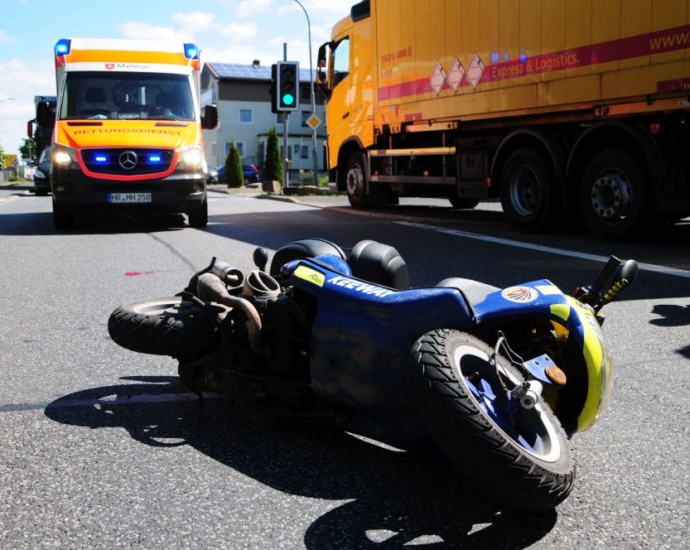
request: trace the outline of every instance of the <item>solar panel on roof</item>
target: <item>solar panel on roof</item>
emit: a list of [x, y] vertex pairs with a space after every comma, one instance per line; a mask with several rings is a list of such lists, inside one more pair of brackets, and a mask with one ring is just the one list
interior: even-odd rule
[[[221, 79], [226, 78], [258, 79], [263, 80], [270, 80], [271, 74], [271, 66], [260, 66], [240, 64], [236, 64], [217, 62], [209, 62], [209, 64]], [[300, 68], [300, 80], [306, 82], [310, 81], [310, 73], [309, 69]]]

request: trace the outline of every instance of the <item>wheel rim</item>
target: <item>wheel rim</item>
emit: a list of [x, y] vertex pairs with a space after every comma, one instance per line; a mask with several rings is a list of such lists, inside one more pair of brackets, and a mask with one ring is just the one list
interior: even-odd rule
[[514, 209], [519, 214], [523, 216], [529, 215], [538, 210], [540, 203], [540, 198], [541, 194], [539, 178], [535, 171], [528, 166], [522, 166], [514, 171], [509, 184], [510, 199]]
[[515, 375], [500, 365], [492, 366], [489, 355], [471, 346], [459, 346], [455, 351], [453, 365], [457, 375], [483, 413], [504, 435], [531, 455], [545, 462], [555, 462], [561, 453], [557, 430], [544, 410], [542, 402], [537, 403], [532, 409], [526, 409], [508, 399], [509, 391], [521, 383]]
[[350, 196], [358, 197], [363, 193], [364, 178], [362, 168], [358, 163], [349, 168], [347, 175], [347, 191]]
[[173, 301], [169, 299], [163, 299], [161, 300], [153, 300], [134, 305], [132, 309], [135, 313], [143, 315], [176, 315], [181, 311], [190, 309], [195, 306], [189, 302], [177, 301]]
[[590, 196], [592, 208], [599, 218], [609, 221], [614, 221], [623, 219], [629, 214], [632, 203], [632, 186], [629, 180], [623, 173], [616, 171], [606, 171], [598, 176], [593, 183]]

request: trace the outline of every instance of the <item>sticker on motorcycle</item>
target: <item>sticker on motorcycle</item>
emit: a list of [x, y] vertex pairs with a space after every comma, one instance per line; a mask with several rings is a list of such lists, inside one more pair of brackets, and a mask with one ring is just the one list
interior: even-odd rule
[[531, 288], [522, 286], [516, 286], [504, 289], [501, 293], [503, 298], [509, 301], [517, 303], [528, 303], [537, 299], [539, 294], [537, 291]]
[[377, 285], [371, 284], [341, 276], [336, 276], [331, 278], [328, 282], [335, 285], [353, 290], [369, 295], [374, 295], [381, 298], [394, 293], [394, 291], [386, 289]]
[[325, 280], [324, 274], [320, 272], [303, 265], [301, 265], [294, 271], [294, 276], [301, 279], [314, 284], [320, 287], [323, 287]]

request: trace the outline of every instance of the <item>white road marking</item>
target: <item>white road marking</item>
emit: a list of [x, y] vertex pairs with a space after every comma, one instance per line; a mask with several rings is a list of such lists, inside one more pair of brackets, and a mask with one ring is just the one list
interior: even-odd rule
[[[507, 239], [489, 236], [424, 224], [405, 221], [400, 221], [395, 223], [418, 229], [443, 233], [459, 237], [519, 248], [523, 248], [541, 252], [604, 263], [608, 261], [608, 257], [546, 246], [538, 245]], [[645, 270], [690, 279], [690, 271], [670, 267], [638, 262], [639, 268]]]

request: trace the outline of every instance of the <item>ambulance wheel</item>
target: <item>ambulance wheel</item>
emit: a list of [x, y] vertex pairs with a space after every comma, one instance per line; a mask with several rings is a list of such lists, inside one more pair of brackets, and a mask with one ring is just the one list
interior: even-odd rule
[[58, 229], [70, 229], [74, 227], [75, 223], [75, 215], [72, 214], [66, 211], [63, 205], [57, 202], [53, 198], [53, 218], [54, 226]]
[[202, 204], [194, 210], [187, 214], [188, 218], [189, 227], [200, 228], [206, 227], [208, 221], [208, 204], [206, 198]]

